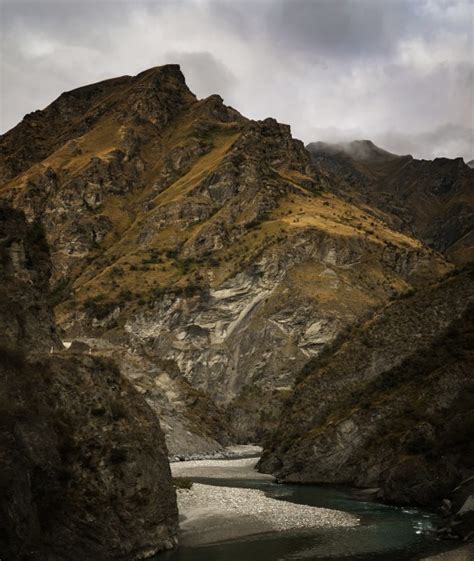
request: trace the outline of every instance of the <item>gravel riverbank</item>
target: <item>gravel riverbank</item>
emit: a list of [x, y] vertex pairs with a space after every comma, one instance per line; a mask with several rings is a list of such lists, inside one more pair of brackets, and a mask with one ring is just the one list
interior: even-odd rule
[[[296, 504], [267, 497], [263, 491], [249, 489], [207, 485], [194, 483], [191, 490], [178, 490], [178, 505], [180, 516], [181, 537], [179, 542], [184, 545], [201, 545], [249, 535], [274, 531], [299, 530], [316, 527], [341, 527], [356, 526], [359, 522], [357, 518], [345, 512]], [[208, 460], [174, 463], [171, 467], [174, 476], [184, 477], [237, 478], [248, 478], [273, 480], [271, 476], [260, 474], [254, 470], [257, 458], [233, 460]]]
[[180, 454], [169, 457], [170, 463], [209, 460], [217, 460], [247, 458], [252, 458], [259, 457], [262, 453], [262, 448], [261, 446], [249, 444], [250, 445], [238, 445], [228, 446], [219, 450], [218, 450], [204, 454]]
[[262, 474], [254, 469], [259, 458], [243, 458], [231, 460], [223, 460], [219, 459], [215, 460], [199, 460], [180, 462], [171, 464], [171, 468], [173, 476], [177, 477], [198, 478], [203, 477], [207, 478], [230, 479], [254, 479], [274, 481], [274, 477], [268, 474]]

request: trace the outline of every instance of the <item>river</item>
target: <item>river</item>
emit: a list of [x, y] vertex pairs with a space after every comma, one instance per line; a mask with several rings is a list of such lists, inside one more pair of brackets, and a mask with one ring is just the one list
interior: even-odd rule
[[[218, 543], [195, 546], [182, 546], [177, 550], [157, 556], [155, 561], [345, 561], [411, 561], [429, 554], [445, 550], [447, 545], [436, 541], [433, 531], [436, 517], [431, 513], [416, 509], [393, 507], [358, 499], [350, 489], [313, 485], [304, 486], [280, 484], [258, 478], [246, 477], [241, 479], [221, 477], [190, 477], [194, 482], [220, 486], [260, 489], [269, 497], [284, 501], [345, 511], [358, 517], [361, 521], [358, 526], [346, 528], [315, 528], [297, 531], [273, 532], [243, 537]], [[221, 460], [223, 470], [227, 462], [231, 466], [233, 461]]]

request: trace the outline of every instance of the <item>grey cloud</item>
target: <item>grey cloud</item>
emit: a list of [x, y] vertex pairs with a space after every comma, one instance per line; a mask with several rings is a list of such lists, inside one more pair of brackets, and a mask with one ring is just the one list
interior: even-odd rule
[[[465, 135], [448, 137], [444, 127], [470, 130], [473, 126], [473, 6], [470, 0], [337, 0], [242, 0], [231, 2], [220, 0], [141, 1], [123, 0], [14, 0], [0, 3], [2, 33], [0, 71], [0, 106], [1, 130], [5, 131], [21, 119], [25, 113], [43, 107], [65, 90], [117, 75], [134, 74], [151, 66], [172, 62], [180, 63], [190, 86], [199, 97], [217, 93], [248, 117], [261, 119], [270, 116], [291, 124], [294, 134], [306, 142], [333, 139], [323, 135], [336, 131], [354, 132], [347, 139], [368, 138], [390, 142], [401, 152], [413, 152], [415, 156], [430, 157], [444, 150], [447, 155], [459, 154], [470, 160], [474, 155], [472, 144]], [[438, 131], [439, 139], [425, 131]]]
[[164, 54], [167, 60], [174, 61], [180, 65], [189, 86], [198, 97], [206, 97], [213, 94], [218, 93], [223, 97], [231, 96], [232, 90], [236, 86], [237, 80], [229, 68], [209, 52], [177, 52], [171, 51]]
[[[275, 48], [279, 47], [283, 50], [296, 51], [304, 56], [347, 57], [351, 59], [358, 57], [380, 58], [393, 52], [400, 40], [412, 37], [431, 37], [440, 23], [429, 8], [431, 4], [428, 0], [275, 0], [269, 2], [242, 0], [234, 3], [215, 1], [208, 4], [222, 23], [233, 24], [233, 29], [244, 37], [248, 37], [256, 33], [265, 36]], [[457, 31], [459, 26], [450, 20], [445, 20], [442, 28]], [[445, 5], [446, 9], [457, 1], [438, 0], [434, 5]], [[469, 26], [466, 21], [464, 27]]]
[[432, 130], [419, 133], [420, 134], [409, 135], [400, 131], [390, 131], [380, 136], [379, 141], [389, 150], [396, 153], [410, 153], [414, 154], [425, 153], [426, 158], [431, 159], [444, 156], [453, 158], [463, 156], [466, 163], [470, 160], [473, 153], [474, 141], [474, 133], [473, 129], [468, 127], [449, 124], [444, 124]]
[[292, 2], [284, 1], [277, 2], [271, 12], [273, 25], [269, 27], [273, 36], [278, 35], [287, 46], [297, 46], [301, 50], [311, 51], [328, 56], [347, 56], [351, 57], [364, 56], [381, 56], [392, 50], [398, 41], [409, 33], [409, 28], [416, 9], [416, 3], [407, 1], [393, 2], [389, 1], [383, 2], [376, 0], [360, 0], [356, 3], [352, 0], [321, 0], [317, 2], [310, 0], [296, 0]]
[[[373, 135], [371, 139], [377, 146], [392, 153], [402, 155], [410, 154], [420, 158], [431, 159], [439, 157], [463, 157], [466, 163], [470, 160], [474, 145], [474, 131], [470, 127], [448, 124], [444, 124], [433, 129], [414, 134], [410, 134], [396, 129]], [[345, 144], [357, 140], [365, 139], [364, 130], [356, 128], [352, 129], [341, 129], [334, 127], [327, 128], [313, 128], [311, 134], [313, 139], [338, 144]]]

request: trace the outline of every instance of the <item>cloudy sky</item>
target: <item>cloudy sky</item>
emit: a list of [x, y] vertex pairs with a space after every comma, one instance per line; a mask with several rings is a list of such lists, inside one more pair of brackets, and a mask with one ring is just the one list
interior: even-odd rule
[[151, 66], [179, 62], [191, 88], [200, 98], [218, 92], [226, 102], [250, 118], [260, 119], [271, 116], [292, 126], [293, 135], [305, 141], [369, 138], [388, 150], [428, 158], [439, 156], [474, 158], [474, 0], [157, 0], [153, 1], [111, 0], [1, 0], [0, 129], [4, 133], [30, 111], [44, 107], [65, 90], [118, 75], [135, 74]]

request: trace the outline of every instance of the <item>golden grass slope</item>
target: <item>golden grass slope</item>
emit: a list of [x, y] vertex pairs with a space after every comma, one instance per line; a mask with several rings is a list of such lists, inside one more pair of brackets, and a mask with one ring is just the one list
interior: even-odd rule
[[[324, 177], [314, 173], [300, 143], [294, 141], [284, 127], [273, 122], [251, 123], [214, 96], [198, 102], [175, 75], [165, 79], [158, 69], [135, 78], [121, 80], [116, 90], [101, 94], [83, 115], [93, 123], [86, 131], [71, 138], [0, 188], [1, 196], [24, 208], [31, 218], [38, 215], [46, 222], [46, 230], [52, 253], [60, 316], [91, 301], [141, 303], [154, 299], [167, 290], [193, 290], [207, 287], [216, 288], [265, 254], [285, 254], [297, 240], [312, 234], [373, 247], [373, 257], [367, 256], [366, 275], [395, 291], [407, 289], [407, 281], [383, 265], [382, 254], [397, 251], [421, 253], [426, 258], [425, 275], [437, 276], [448, 268], [443, 259], [417, 240], [390, 227], [372, 214], [326, 191]], [[299, 286], [318, 285], [319, 265], [309, 261], [296, 267], [289, 275]], [[67, 129], [84, 130], [84, 123], [78, 115]], [[83, 202], [90, 192], [99, 202], [91, 206]], [[103, 225], [103, 231], [95, 232], [97, 224]]]

